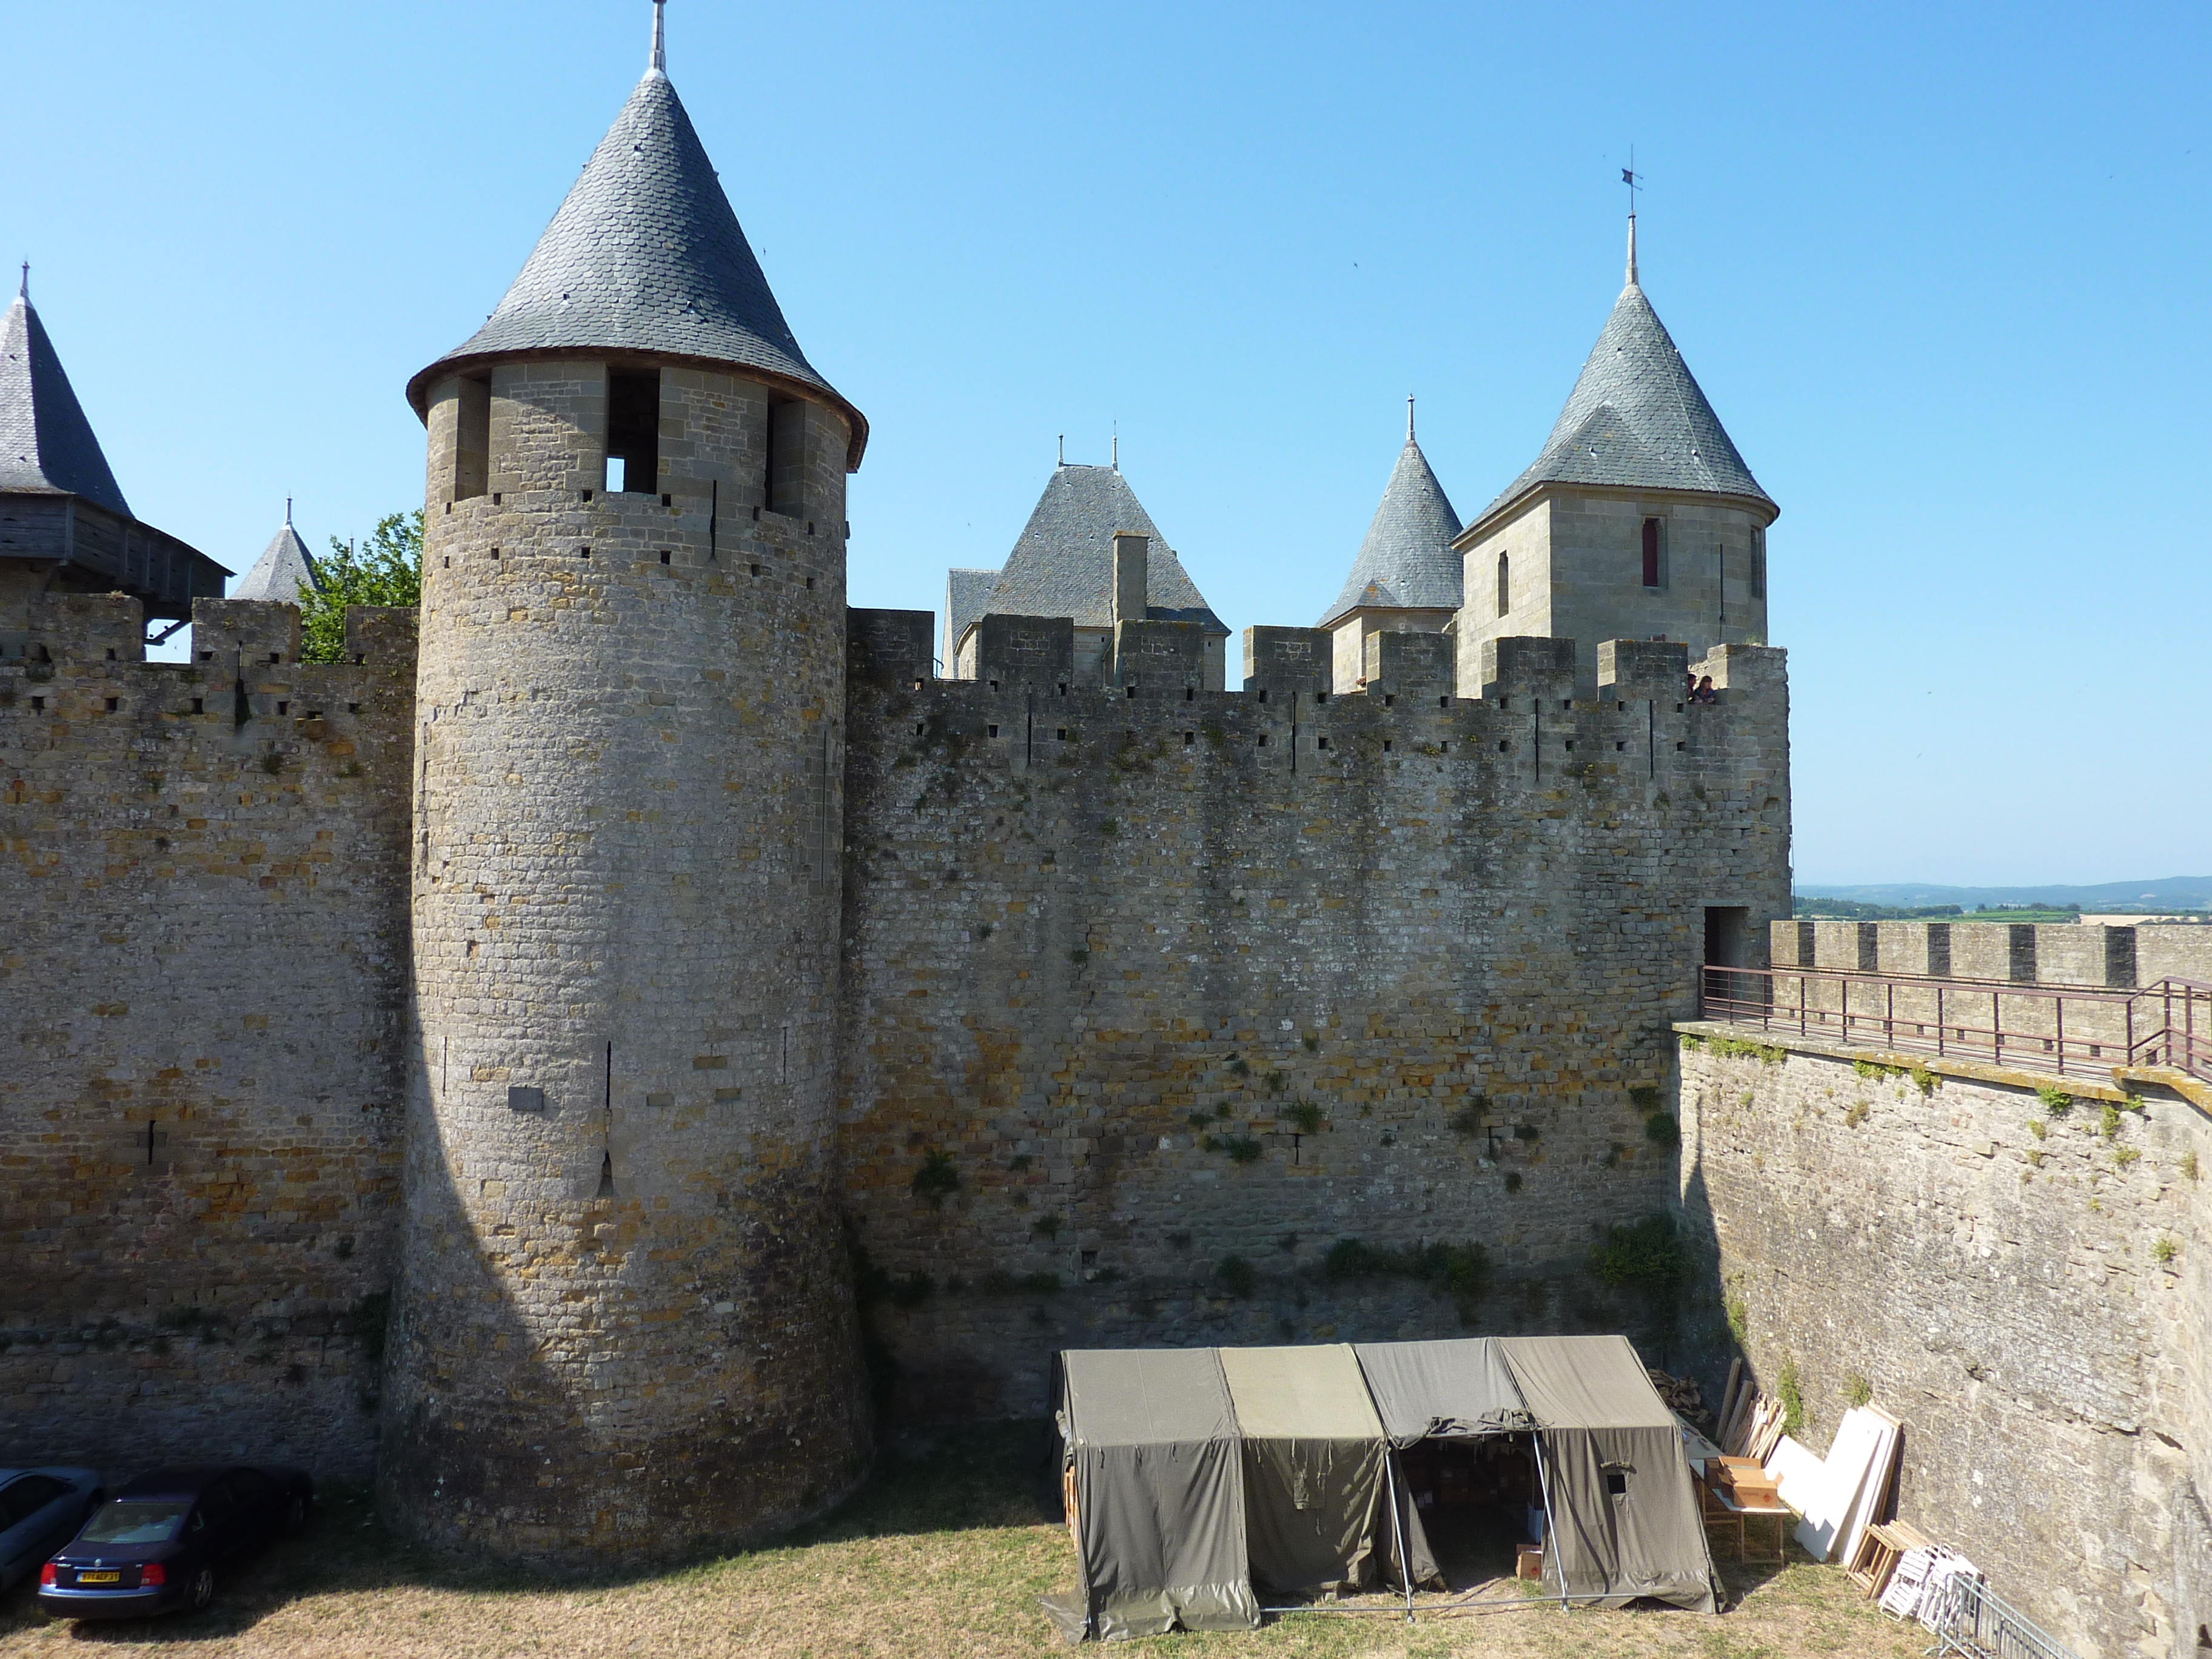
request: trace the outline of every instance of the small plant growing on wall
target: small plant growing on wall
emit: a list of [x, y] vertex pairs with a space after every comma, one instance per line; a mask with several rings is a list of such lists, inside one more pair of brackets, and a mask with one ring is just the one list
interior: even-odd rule
[[1784, 1432], [1794, 1435], [1802, 1431], [1806, 1422], [1802, 1386], [1796, 1362], [1792, 1355], [1785, 1358], [1778, 1378], [1777, 1395], [1784, 1408]]
[[1314, 1103], [1301, 1101], [1290, 1106], [1286, 1115], [1298, 1133], [1309, 1135], [1319, 1133], [1322, 1121], [1322, 1109]]
[[1056, 1238], [1062, 1228], [1061, 1219], [1055, 1214], [1048, 1213], [1038, 1217], [1032, 1224], [1031, 1231], [1034, 1234], [1048, 1242]]
[[1540, 1130], [1534, 1124], [1521, 1124], [1515, 1127], [1513, 1135], [1516, 1139], [1525, 1144], [1533, 1145], [1540, 1139]]
[[1930, 1097], [1942, 1079], [1923, 1064], [1916, 1063], [1907, 1074], [1923, 1097]]
[[1310, 1032], [1304, 1035], [1302, 1040], [1304, 1047], [1310, 1053], [1317, 1052], [1320, 1043], [1319, 1034]]
[[1018, 1173], [1024, 1172], [1030, 1168], [1033, 1160], [1030, 1154], [1024, 1152], [1016, 1154], [1008, 1159], [1007, 1168], [1011, 1172]]
[[1473, 1137], [1480, 1132], [1481, 1124], [1478, 1112], [1470, 1106], [1452, 1115], [1448, 1121], [1448, 1127], [1454, 1134], [1462, 1138]]
[[2073, 1097], [2064, 1091], [2053, 1087], [2045, 1086], [2036, 1089], [2037, 1097], [2051, 1116], [2063, 1118], [2070, 1112], [2075, 1103]]
[[1170, 1248], [1179, 1251], [1185, 1251], [1190, 1249], [1194, 1241], [1194, 1235], [1187, 1230], [1174, 1230], [1165, 1235], [1165, 1241]]
[[1226, 1067], [1232, 1074], [1240, 1078], [1249, 1077], [1250, 1071], [1249, 1064], [1237, 1054], [1231, 1054], [1225, 1062]]
[[2043, 1120], [2030, 1120], [2028, 1126], [2031, 1134], [2039, 1141], [2047, 1138], [2048, 1126]]
[[1522, 1189], [1523, 1183], [1522, 1176], [1517, 1172], [1508, 1172], [1504, 1178], [1504, 1190], [1510, 1194], [1517, 1193]]
[[1194, 1111], [1188, 1115], [1186, 1121], [1188, 1127], [1194, 1131], [1204, 1131], [1209, 1128], [1212, 1121], [1208, 1114]]
[[1856, 1128], [1864, 1122], [1870, 1114], [1870, 1105], [1868, 1102], [1861, 1101], [1854, 1103], [1845, 1110], [1844, 1120], [1847, 1127]]
[[1680, 1125], [1674, 1115], [1662, 1110], [1650, 1112], [1644, 1121], [1644, 1132], [1647, 1139], [1658, 1146], [1669, 1148], [1679, 1146], [1681, 1139]]
[[2193, 1182], [2199, 1180], [2199, 1167], [2197, 1152], [2193, 1149], [2185, 1152], [2182, 1156], [2179, 1165], [2182, 1173], [2185, 1178]]
[[2100, 1131], [2105, 1139], [2110, 1139], [2117, 1136], [2121, 1122], [2120, 1113], [2117, 1107], [2110, 1102], [2100, 1103]]
[[1629, 1089], [1628, 1093], [1632, 1103], [1638, 1112], [1648, 1114], [1658, 1111], [1662, 1105], [1662, 1090], [1655, 1085], [1639, 1085]]
[[1265, 1074], [1264, 1081], [1270, 1094], [1281, 1094], [1286, 1086], [1286, 1076], [1282, 1071], [1270, 1071]]
[[1249, 1135], [1233, 1135], [1221, 1139], [1220, 1148], [1236, 1164], [1245, 1164], [1259, 1160], [1264, 1151], [1263, 1144], [1257, 1139]]
[[1863, 1407], [1869, 1403], [1873, 1396], [1871, 1386], [1866, 1378], [1857, 1374], [1846, 1375], [1843, 1383], [1842, 1395], [1846, 1406], [1854, 1408]]
[[960, 1188], [961, 1178], [950, 1156], [940, 1149], [933, 1149], [926, 1153], [922, 1163], [911, 1179], [910, 1187], [915, 1197], [933, 1209], [941, 1209], [946, 1199]]
[[2179, 1249], [2172, 1237], [2161, 1236], [2154, 1244], [2152, 1253], [2154, 1261], [2162, 1266], [2171, 1265]]
[[1242, 1257], [1233, 1255], [1223, 1258], [1215, 1269], [1215, 1278], [1229, 1295], [1240, 1298], [1249, 1297], [1256, 1286], [1259, 1275], [1253, 1265]]

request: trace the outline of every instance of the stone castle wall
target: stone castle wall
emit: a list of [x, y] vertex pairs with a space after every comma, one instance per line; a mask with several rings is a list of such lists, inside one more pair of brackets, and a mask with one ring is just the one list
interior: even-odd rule
[[[1318, 1270], [1340, 1239], [1389, 1250], [1479, 1243], [1502, 1279], [1582, 1278], [1602, 1228], [1666, 1206], [1673, 1168], [1644, 1132], [1671, 1074], [1671, 1023], [1693, 1008], [1705, 905], [1743, 905], [1757, 924], [1787, 908], [1786, 696], [1778, 652], [1739, 647], [1710, 665], [1731, 685], [1717, 707], [1680, 707], [1682, 647], [1623, 647], [1600, 700], [1576, 701], [1566, 642], [1510, 641], [1492, 656], [1483, 702], [1451, 696], [1451, 662], [1428, 635], [1379, 659], [1364, 696], [1327, 696], [1328, 636], [1291, 629], [1303, 673], [1270, 674], [1285, 641], [1265, 640], [1249, 690], [1209, 695], [1186, 668], [1118, 691], [1062, 689], [1048, 625], [981, 631], [1001, 653], [969, 683], [928, 680], [926, 617], [856, 612], [842, 993], [842, 1152], [848, 1219], [890, 1303], [876, 1314], [909, 1411], [941, 1416], [1037, 1412], [1053, 1348], [1168, 1341], [1306, 1340], [1458, 1330], [1457, 1298], [1396, 1279], [1329, 1280]], [[1480, 1319], [1561, 1318], [1558, 1294], [1540, 1289]], [[1232, 1256], [1257, 1276], [1240, 1295]]]
[[118, 1469], [177, 1455], [290, 1457], [334, 1473], [366, 1474], [374, 1443], [378, 1368], [398, 1188], [410, 757], [415, 669], [411, 612], [351, 611], [345, 665], [301, 665], [297, 611], [289, 605], [198, 600], [191, 664], [145, 663], [139, 604], [117, 596], [49, 596], [32, 601], [29, 630], [0, 665], [0, 845], [6, 851], [0, 989], [8, 1055], [0, 1082], [0, 1463], [70, 1460]]
[[1700, 1327], [1711, 1381], [1720, 1382], [1736, 1329], [1757, 1382], [1771, 1395], [1792, 1367], [1810, 1419], [1800, 1437], [1820, 1453], [1859, 1389], [1906, 1424], [1897, 1512], [1974, 1559], [2002, 1593], [2084, 1653], [2187, 1653], [2212, 1596], [2198, 1494], [2212, 1475], [2212, 1393], [2205, 1370], [2212, 1298], [2202, 1178], [2212, 1167], [2212, 1115], [2168, 1088], [2131, 1083], [2129, 1092], [2076, 1079], [2045, 1083], [2074, 1101], [2062, 1114], [2032, 1087], [1930, 1073], [1926, 1092], [1906, 1073], [1871, 1072], [1840, 1050], [1723, 1054], [1711, 1044], [1727, 1028], [1696, 1028], [1681, 1056], [1683, 1220], [1713, 1286]]

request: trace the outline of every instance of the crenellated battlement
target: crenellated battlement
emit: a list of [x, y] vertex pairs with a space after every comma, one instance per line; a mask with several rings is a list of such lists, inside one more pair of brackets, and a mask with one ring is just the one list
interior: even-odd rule
[[1601, 646], [1599, 696], [1576, 697], [1574, 641], [1510, 638], [1483, 643], [1479, 698], [1455, 695], [1449, 637], [1427, 634], [1370, 634], [1367, 684], [1348, 694], [1328, 690], [1328, 636], [1319, 629], [1248, 629], [1246, 685], [1235, 692], [1202, 690], [1197, 633], [1186, 623], [1121, 623], [1121, 684], [1099, 688], [1074, 682], [1073, 625], [1066, 620], [989, 615], [980, 621], [977, 678], [943, 681], [930, 675], [928, 612], [850, 611], [851, 665], [855, 683], [902, 692], [915, 740], [948, 759], [994, 758], [1018, 769], [1111, 763], [1133, 750], [1316, 776], [1370, 763], [1433, 763], [1467, 781], [1536, 783], [1616, 777], [1659, 786], [1679, 775], [1707, 788], [1765, 788], [1779, 806], [1786, 702], [1785, 653], [1769, 647], [1721, 646], [1696, 667], [1715, 679], [1716, 702], [1699, 705], [1684, 696], [1687, 649], [1680, 644], [1611, 641]]

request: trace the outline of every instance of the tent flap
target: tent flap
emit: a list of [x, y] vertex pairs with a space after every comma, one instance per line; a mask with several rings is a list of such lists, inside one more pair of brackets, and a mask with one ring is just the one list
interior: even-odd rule
[[1532, 1430], [1535, 1425], [1494, 1339], [1471, 1338], [1443, 1340], [1358, 1344], [1357, 1358], [1393, 1446], [1402, 1449], [1426, 1438], [1462, 1439]]
[[1220, 1359], [1244, 1443], [1247, 1533], [1253, 1575], [1277, 1593], [1316, 1595], [1351, 1590], [1372, 1579], [1379, 1532], [1389, 1525], [1383, 1506], [1387, 1449], [1382, 1428], [1350, 1346], [1326, 1346], [1220, 1350]]

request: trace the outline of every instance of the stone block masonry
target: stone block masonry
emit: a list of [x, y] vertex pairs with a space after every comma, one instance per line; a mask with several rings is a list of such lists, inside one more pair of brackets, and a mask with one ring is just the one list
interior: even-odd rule
[[332, 1474], [366, 1475], [374, 1446], [380, 1355], [398, 1194], [407, 910], [404, 885], [415, 666], [410, 613], [349, 612], [349, 662], [301, 665], [295, 606], [198, 600], [191, 664], [145, 663], [139, 604], [117, 596], [35, 600], [22, 650], [0, 663], [0, 833], [8, 908], [0, 978], [8, 1054], [0, 1089], [0, 1463], [74, 1459], [112, 1469], [185, 1455], [289, 1458]]
[[[949, 1416], [1038, 1412], [1054, 1346], [1432, 1333], [1460, 1328], [1449, 1300], [1293, 1285], [1344, 1237], [1385, 1249], [1478, 1243], [1504, 1276], [1586, 1272], [1602, 1229], [1666, 1206], [1672, 1173], [1644, 1127], [1672, 1066], [1671, 1022], [1693, 1006], [1706, 905], [1742, 906], [1761, 925], [1787, 907], [1788, 783], [1781, 653], [1737, 647], [1708, 665], [1735, 685], [1715, 708], [1644, 697], [1573, 700], [1541, 651], [1508, 641], [1484, 702], [1436, 695], [1435, 670], [1410, 653], [1398, 681], [1418, 693], [1335, 696], [1277, 678], [1241, 694], [935, 681], [884, 662], [884, 642], [927, 631], [856, 612], [872, 672], [851, 682], [839, 1085], [846, 1214], [869, 1261], [909, 1305], [878, 1320], [913, 1410]], [[1250, 1299], [1224, 1293], [1224, 1259], [1245, 1261], [1263, 1280]]]
[[2212, 1393], [2206, 1373], [2212, 1304], [2203, 1181], [2212, 1158], [2212, 1120], [2171, 1090], [2131, 1085], [2136, 1110], [2015, 1086], [1947, 1076], [1927, 1083], [1823, 1053], [1726, 1054], [1693, 1037], [1681, 1054], [1682, 1215], [1719, 1291], [1704, 1327], [1708, 1375], [1717, 1384], [1737, 1338], [1761, 1389], [1775, 1393], [1787, 1369], [1802, 1392], [1809, 1420], [1800, 1438], [1824, 1452], [1846, 1406], [1865, 1395], [1905, 1421], [1898, 1513], [1970, 1556], [2007, 1595], [2082, 1653], [2175, 1656], [2192, 1651], [2212, 1594], [2199, 1496], [2212, 1474]]

